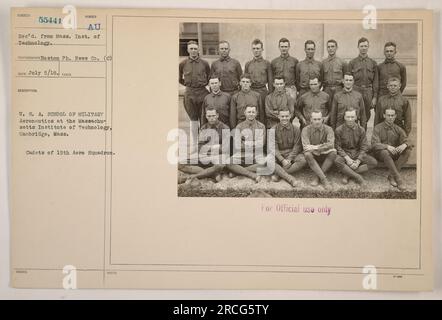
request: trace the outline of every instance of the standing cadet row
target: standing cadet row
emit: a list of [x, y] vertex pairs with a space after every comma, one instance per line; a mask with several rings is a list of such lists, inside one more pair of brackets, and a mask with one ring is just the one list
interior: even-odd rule
[[[407, 79], [405, 66], [395, 60], [396, 50], [396, 44], [392, 42], [387, 42], [384, 47], [385, 61], [378, 65], [368, 56], [369, 42], [365, 37], [358, 40], [359, 55], [347, 64], [336, 55], [338, 45], [335, 40], [328, 40], [327, 45], [328, 57], [321, 62], [314, 59], [316, 47], [315, 42], [311, 40], [307, 40], [304, 45], [306, 57], [302, 62], [289, 54], [290, 42], [287, 38], [281, 38], [278, 44], [281, 55], [270, 62], [263, 58], [263, 42], [256, 38], [252, 43], [253, 59], [245, 64], [244, 73], [248, 75], [247, 85], [241, 81], [243, 71], [239, 62], [235, 59], [230, 57], [230, 44], [226, 41], [220, 41], [219, 46], [220, 58], [211, 64], [199, 57], [199, 43], [189, 40], [187, 48], [190, 56], [179, 64], [179, 82], [186, 87], [184, 98], [184, 107], [191, 121], [205, 121], [203, 106], [213, 106], [218, 107], [227, 101], [227, 93], [230, 97], [232, 106], [239, 106], [239, 118], [243, 117], [243, 107], [250, 104], [256, 105], [258, 112], [258, 116], [261, 122], [267, 124], [267, 118], [271, 118], [268, 128], [275, 119], [271, 112], [272, 105], [283, 104], [288, 100], [288, 104], [294, 107], [297, 100], [304, 98], [301, 103], [305, 106], [305, 100], [309, 101], [318, 100], [313, 104], [322, 104], [321, 109], [325, 106], [324, 101], [328, 95], [328, 105], [334, 103], [334, 95], [343, 90], [345, 83], [344, 73], [349, 73], [353, 74], [354, 90], [362, 95], [364, 111], [359, 112], [366, 117], [362, 121], [366, 124], [370, 117], [371, 109], [376, 108], [382, 96], [388, 95], [388, 82], [390, 78], [397, 78], [400, 84], [400, 93], [405, 90]], [[211, 76], [215, 76], [219, 82], [220, 93], [214, 93], [211, 89], [212, 97], [205, 99], [209, 93], [206, 88]], [[303, 97], [307, 94], [313, 95], [318, 94], [311, 87], [310, 82], [313, 78], [318, 80], [318, 89], [321, 93], [318, 98], [310, 96]], [[234, 128], [238, 121], [229, 110], [229, 125]], [[283, 78], [286, 95], [276, 89]], [[301, 126], [305, 126], [304, 120], [309, 119], [300, 117]], [[347, 95], [339, 99], [349, 100]], [[378, 121], [381, 117], [382, 113], [378, 113]], [[382, 101], [384, 105], [392, 102]], [[265, 100], [269, 100], [269, 109]], [[354, 101], [354, 96], [349, 99]]]

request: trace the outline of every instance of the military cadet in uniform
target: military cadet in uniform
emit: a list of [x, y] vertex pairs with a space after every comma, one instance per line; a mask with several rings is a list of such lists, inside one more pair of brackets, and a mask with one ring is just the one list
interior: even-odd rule
[[401, 83], [399, 79], [395, 77], [393, 77], [388, 80], [388, 86], [389, 93], [380, 97], [377, 104], [374, 123], [376, 125], [383, 121], [383, 114], [386, 109], [391, 108], [396, 110], [396, 115], [395, 124], [399, 125], [406, 133], [407, 137], [410, 133], [412, 128], [412, 113], [410, 105], [408, 99], [403, 96], [400, 91]]
[[342, 90], [343, 84], [343, 76], [346, 70], [346, 63], [340, 58], [336, 56], [336, 52], [338, 47], [337, 41], [331, 39], [327, 41], [327, 45], [328, 57], [322, 61], [323, 69], [323, 89], [329, 96], [332, 102], [334, 95], [337, 91]]
[[219, 76], [221, 83], [221, 90], [232, 95], [238, 91], [239, 87], [240, 76], [242, 75], [242, 68], [240, 64], [237, 60], [230, 57], [230, 44], [226, 41], [221, 41], [219, 44], [219, 48], [220, 58], [212, 63], [211, 68], [211, 74], [215, 74]]
[[[279, 123], [274, 126], [271, 130], [275, 130], [275, 156], [277, 161], [288, 174], [292, 175], [305, 167], [307, 163], [303, 154], [301, 138], [301, 130], [296, 126], [291, 123], [291, 113], [289, 109], [281, 109], [279, 112]], [[279, 175], [273, 175], [272, 180], [276, 181], [279, 179]]]
[[279, 110], [286, 109], [290, 111], [290, 119], [292, 120], [294, 117], [294, 108], [296, 100], [287, 93], [285, 89], [285, 82], [282, 77], [278, 77], [274, 79], [274, 91], [267, 96], [265, 100], [266, 123], [266, 127], [270, 129], [272, 127], [279, 123]]
[[348, 71], [354, 74], [354, 89], [362, 94], [364, 102], [367, 123], [371, 116], [371, 109], [375, 108], [377, 101], [379, 82], [377, 63], [372, 59], [368, 57], [369, 41], [365, 38], [360, 38], [358, 41], [359, 56], [350, 61], [348, 67]]
[[208, 62], [199, 57], [199, 47], [197, 42], [193, 41], [188, 41], [187, 48], [189, 54], [188, 58], [182, 61], [179, 65], [179, 83], [185, 86], [186, 88], [184, 96], [184, 107], [191, 121], [200, 121], [203, 101], [208, 92], [206, 88], [210, 73], [210, 67]]
[[357, 118], [360, 125], [366, 130], [367, 121], [365, 111], [364, 102], [362, 94], [358, 92], [353, 89], [354, 79], [353, 74], [349, 73], [345, 73], [343, 82], [344, 86], [342, 90], [336, 93], [333, 100], [331, 109], [330, 114], [330, 126], [335, 129], [344, 123], [344, 115], [346, 110], [351, 109], [355, 109], [357, 114]]
[[304, 45], [304, 49], [306, 56], [305, 60], [299, 62], [296, 67], [296, 74], [297, 88], [299, 92], [299, 97], [310, 90], [309, 85], [309, 80], [313, 78], [318, 78], [319, 81], [322, 82], [323, 76], [323, 68], [322, 63], [314, 59], [315, 52], [316, 48], [315, 42], [311, 40], [307, 40]]
[[[199, 153], [190, 155], [192, 159], [194, 157], [198, 159], [198, 165], [186, 164], [178, 164], [178, 170], [189, 175], [178, 175], [178, 184], [197, 179], [208, 178], [214, 178], [218, 182], [222, 180], [221, 173], [225, 166], [223, 158], [224, 159], [228, 158], [230, 149], [223, 150], [222, 137], [223, 139], [223, 130], [231, 131], [228, 126], [218, 120], [219, 115], [217, 110], [213, 107], [208, 107], [205, 114], [207, 121], [201, 128], [199, 132], [198, 147]], [[203, 145], [207, 150], [207, 152], [203, 152]]]
[[[385, 58], [384, 62], [383, 62], [378, 65], [379, 79], [379, 89], [378, 98], [389, 93], [389, 91], [387, 87], [389, 79], [393, 77], [398, 78], [400, 83], [400, 92], [403, 93], [407, 83], [407, 78], [406, 67], [395, 59], [396, 51], [396, 44], [393, 42], [387, 42], [384, 47], [384, 52]], [[382, 117], [382, 113], [380, 116]]]
[[[326, 176], [326, 174], [333, 165], [337, 154], [334, 147], [335, 141], [333, 129], [323, 123], [323, 117], [321, 111], [314, 110], [311, 114], [311, 124], [307, 125], [302, 131], [301, 136], [304, 153], [305, 158], [310, 168], [314, 172], [315, 176], [311, 183], [312, 186], [317, 186], [321, 182], [326, 189], [331, 189], [332, 187], [330, 182]], [[320, 167], [318, 161], [322, 163]]]
[[[249, 61], [245, 64], [245, 73], [250, 75], [251, 79], [251, 89], [259, 93], [261, 97], [261, 106], [265, 107], [265, 99], [269, 92], [272, 88], [273, 81], [273, 77], [270, 62], [264, 59], [262, 55], [263, 51], [263, 44], [261, 40], [255, 39], [252, 43], [252, 47], [253, 59]], [[264, 113], [264, 110], [258, 110], [258, 113]], [[265, 122], [265, 116], [264, 119]]]
[[245, 120], [245, 115], [244, 111], [247, 106], [255, 106], [257, 109], [258, 117], [260, 121], [264, 121], [264, 112], [259, 111], [264, 109], [261, 102], [261, 98], [259, 94], [251, 89], [251, 77], [247, 74], [243, 74], [240, 80], [240, 84], [241, 90], [233, 95], [231, 100], [230, 113], [230, 126], [232, 129], [236, 127], [237, 124]]
[[365, 186], [366, 183], [361, 174], [366, 172], [376, 167], [377, 163], [376, 159], [367, 154], [370, 147], [369, 143], [368, 143], [365, 131], [356, 121], [357, 117], [355, 108], [346, 110], [344, 115], [345, 123], [335, 129], [335, 145], [337, 152], [337, 156], [335, 160], [335, 165], [344, 175], [342, 182], [346, 185], [351, 178], [361, 186]]
[[219, 115], [219, 120], [226, 125], [229, 126], [230, 122], [230, 104], [231, 98], [230, 94], [224, 92], [220, 90], [221, 83], [218, 75], [212, 74], [209, 80], [210, 93], [204, 98], [202, 109], [202, 122], [204, 125], [207, 121], [206, 116], [206, 108], [215, 108]]
[[383, 162], [388, 167], [389, 171], [388, 179], [391, 185], [398, 188], [402, 191], [406, 189], [406, 186], [404, 181], [400, 175], [400, 170], [407, 163], [411, 150], [411, 146], [407, 139], [405, 131], [400, 127], [394, 123], [396, 118], [396, 110], [392, 108], [388, 108], [384, 110], [384, 121], [374, 127], [372, 138], [372, 147], [375, 156], [378, 160]]
[[[241, 138], [241, 145], [240, 150], [235, 150], [232, 157], [233, 163], [227, 165], [227, 169], [234, 174], [246, 176], [258, 183], [262, 178], [256, 173], [261, 166], [263, 169], [266, 164], [267, 159], [264, 155], [264, 148], [266, 136], [266, 129], [263, 123], [256, 120], [257, 111], [255, 106], [247, 106], [244, 112], [246, 118], [243, 122], [239, 123], [235, 129], [234, 139]], [[295, 178], [286, 172], [282, 167], [275, 163], [275, 174], [287, 181], [294, 187], [296, 184]], [[252, 154], [248, 154], [248, 150], [254, 153]], [[248, 144], [250, 148], [246, 148]], [[235, 163], [236, 161], [240, 163]]]
[[284, 78], [285, 82], [285, 86], [288, 93], [295, 99], [297, 95], [296, 82], [296, 77], [295, 73], [298, 60], [294, 57], [290, 56], [289, 52], [290, 46], [290, 41], [286, 38], [281, 38], [279, 41], [279, 48], [281, 55], [278, 57], [272, 60], [271, 65], [273, 78], [280, 77]]
[[329, 118], [331, 103], [329, 96], [326, 92], [320, 90], [321, 84], [318, 78], [315, 77], [309, 80], [309, 84], [310, 90], [304, 94], [298, 99], [297, 106], [295, 110], [296, 115], [298, 118], [300, 123], [301, 129], [310, 123], [310, 118], [312, 110], [320, 110], [324, 118], [324, 123], [327, 124]]

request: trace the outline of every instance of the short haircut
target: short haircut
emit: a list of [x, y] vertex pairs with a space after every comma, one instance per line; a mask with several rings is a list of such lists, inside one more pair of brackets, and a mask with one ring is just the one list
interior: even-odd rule
[[388, 110], [392, 110], [396, 113], [394, 114], [397, 114], [396, 109], [395, 109], [392, 107], [386, 107], [388, 108], [384, 109], [384, 114], [386, 114], [386, 111]]
[[199, 46], [198, 42], [193, 40], [191, 40], [187, 42], [187, 46], [192, 45], [192, 44], [195, 45]]
[[319, 76], [310, 76], [309, 79], [309, 84], [311, 80], [316, 80], [314, 79], [318, 80], [319, 84], [320, 82], [320, 81], [318, 77]]
[[321, 115], [322, 116], [323, 116], [322, 111], [318, 109], [313, 109], [310, 113], [310, 115], [313, 115], [313, 113], [320, 113]]
[[394, 81], [401, 83], [401, 80], [399, 78], [395, 77], [389, 77], [387, 81], [387, 84]]
[[250, 74], [246, 73], [243, 73], [240, 78], [241, 81], [244, 77], [245, 78], [251, 80], [251, 78]]
[[388, 42], [384, 45], [384, 48], [391, 46], [392, 46], [396, 49], [397, 46], [396, 43], [390, 41]]
[[316, 45], [314, 41], [312, 40], [307, 40], [306, 42], [305, 40], [304, 48], [308, 48], [307, 47], [308, 44], [313, 44], [316, 49]]
[[333, 39], [329, 39], [327, 42], [327, 44], [329, 43], [333, 43], [337, 46], [335, 47], [338, 47], [337, 41]]
[[218, 79], [220, 81], [221, 79], [219, 74], [217, 73], [212, 73], [209, 78], [209, 81], [213, 79]]
[[344, 111], [344, 115], [345, 117], [345, 113], [349, 112], [353, 112], [353, 110], [356, 114], [357, 116], [357, 111], [354, 107], [350, 107], [348, 108]]
[[352, 72], [345, 72], [343, 75], [343, 77], [348, 76], [350, 76], [354, 78], [354, 76]]
[[280, 39], [278, 43], [278, 46], [281, 42], [282, 43], [288, 42], [290, 47], [290, 41], [288, 39], [283, 37], [283, 38]]
[[360, 43], [365, 42], [369, 43], [369, 40], [367, 38], [363, 37], [361, 37], [358, 41], [358, 45], [359, 47]]
[[287, 107], [283, 107], [277, 112], [279, 113], [283, 112], [287, 112], [291, 113], [291, 112]]
[[208, 106], [208, 108], [207, 106], [205, 110], [207, 114], [208, 111], [216, 111], [217, 115], [219, 113], [217, 109], [213, 106]]
[[256, 45], [260, 44], [262, 49], [263, 47], [263, 42], [259, 39], [255, 39], [252, 41], [252, 45]]
[[285, 79], [283, 77], [279, 76], [278, 76], [273, 79], [275, 80], [283, 80], [285, 83]]
[[230, 43], [229, 42], [225, 40], [221, 40], [218, 45], [224, 44], [224, 43], [228, 45], [230, 49]]
[[258, 106], [249, 104], [245, 106], [244, 110], [245, 112], [247, 108], [255, 108], [257, 111], [257, 107]]

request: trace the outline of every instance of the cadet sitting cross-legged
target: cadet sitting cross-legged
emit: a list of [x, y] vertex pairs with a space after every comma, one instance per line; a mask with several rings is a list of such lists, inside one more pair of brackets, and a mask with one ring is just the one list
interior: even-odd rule
[[[223, 130], [230, 131], [229, 127], [220, 121], [219, 120], [219, 112], [213, 107], [207, 107], [205, 114], [207, 121], [201, 128], [198, 138], [198, 154], [192, 154], [190, 158], [198, 158], [198, 164], [178, 164], [178, 170], [189, 175], [187, 176], [180, 175], [178, 178], [178, 183], [183, 183], [189, 180], [191, 180], [214, 177], [218, 183], [221, 179], [221, 173], [225, 166], [223, 163], [223, 153], [227, 158], [229, 150], [228, 145], [225, 151], [222, 146]], [[230, 137], [229, 131], [225, 136]]]
[[336, 167], [344, 174], [343, 184], [348, 184], [349, 179], [353, 179], [361, 186], [365, 186], [366, 183], [361, 174], [377, 166], [377, 160], [367, 154], [369, 147], [365, 131], [356, 121], [357, 117], [355, 109], [349, 109], [345, 111], [344, 117], [345, 123], [338, 127], [335, 131], [335, 146], [338, 154], [335, 160]]
[[[301, 139], [301, 132], [299, 128], [291, 123], [291, 113], [289, 109], [281, 109], [279, 112], [279, 123], [272, 128], [275, 132], [275, 155], [277, 162], [285, 172], [291, 175], [299, 171], [306, 166], [307, 163], [303, 153]], [[276, 174], [272, 176], [272, 181], [278, 181], [280, 176]]]
[[404, 130], [399, 126], [395, 124], [396, 116], [396, 109], [392, 108], [388, 108], [384, 110], [384, 121], [374, 127], [372, 138], [372, 146], [376, 158], [380, 161], [384, 162], [388, 168], [390, 173], [388, 179], [391, 185], [400, 189], [401, 191], [406, 189], [405, 183], [400, 175], [400, 171], [407, 161], [410, 155], [411, 146], [407, 139], [407, 136]]
[[[311, 183], [312, 187], [319, 185], [319, 180], [327, 190], [332, 188], [330, 181], [326, 176], [327, 171], [333, 166], [337, 153], [334, 147], [335, 142], [334, 133], [331, 127], [328, 126], [323, 123], [324, 119], [321, 111], [315, 109], [311, 114], [311, 124], [306, 126], [302, 131], [301, 137], [305, 157], [308, 164], [311, 169], [316, 175]], [[322, 163], [321, 167], [318, 162]]]

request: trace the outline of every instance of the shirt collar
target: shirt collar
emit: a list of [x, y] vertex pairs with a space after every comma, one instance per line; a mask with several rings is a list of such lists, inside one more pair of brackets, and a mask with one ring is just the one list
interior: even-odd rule
[[254, 127], [256, 123], [257, 120], [255, 119], [252, 121], [250, 121], [247, 119], [244, 121], [245, 123], [248, 127]]
[[195, 59], [189, 56], [190, 63], [191, 62], [199, 62], [200, 61], [200, 57], [198, 55]]
[[358, 55], [358, 57], [360, 61], [364, 61], [364, 60], [368, 59], [368, 55], [364, 57], [363, 57], [360, 55]]
[[348, 88], [343, 87], [342, 92], [347, 93], [351, 93], [353, 91], [353, 87], [350, 89], [346, 89]]
[[392, 59], [386, 59], [385, 58], [384, 63], [395, 63], [396, 61], [396, 59], [394, 58]]
[[288, 129], [286, 130], [291, 129], [290, 122], [289, 122], [285, 125], [284, 125], [281, 123], [279, 123], [280, 127], [283, 129]]
[[400, 95], [400, 90], [399, 90], [394, 94], [393, 94], [389, 92], [389, 97], [396, 97]]
[[353, 131], [357, 129], [358, 125], [356, 123], [352, 126], [354, 127], [349, 126], [345, 121], [344, 123], [346, 128], [353, 130]]
[[290, 57], [290, 54], [285, 55], [287, 56], [280, 55], [281, 58], [286, 60], [287, 59]]
[[384, 125], [385, 129], [393, 129], [394, 127], [394, 123], [391, 124], [387, 123], [388, 122], [384, 120]]
[[263, 58], [262, 56], [258, 58], [254, 57], [253, 60], [253, 61], [260, 62], [264, 59]]
[[216, 124], [211, 125], [211, 124], [207, 122], [207, 125], [209, 128], [218, 129], [220, 125], [220, 121], [218, 120], [214, 123]]
[[274, 95], [282, 95], [286, 93], [286, 91], [285, 90], [281, 91], [280, 92], [275, 89], [273, 92]]
[[220, 61], [226, 61], [226, 62], [230, 61], [231, 57], [230, 59], [230, 56], [226, 56], [228, 57], [220, 57]]
[[324, 128], [324, 124], [320, 124], [322, 125], [320, 126], [317, 128], [316, 128], [312, 126], [313, 132], [320, 131], [318, 132], [322, 132]]
[[211, 94], [212, 92], [212, 96], [217, 96], [221, 95], [221, 90], [220, 90], [217, 92], [216, 93], [212, 91]]

